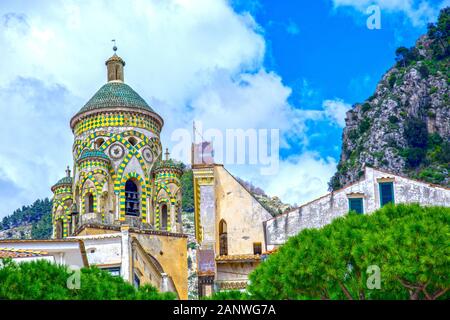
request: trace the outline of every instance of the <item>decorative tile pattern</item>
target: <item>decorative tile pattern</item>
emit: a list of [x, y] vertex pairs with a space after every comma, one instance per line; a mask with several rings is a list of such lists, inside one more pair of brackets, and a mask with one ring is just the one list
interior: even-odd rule
[[[52, 213], [53, 219], [53, 223], [54, 229], [52, 230], [56, 230], [56, 224], [58, 220], [62, 220], [63, 230], [63, 237], [67, 237], [68, 235], [68, 222], [67, 224], [69, 217], [70, 219], [70, 207], [64, 203], [68, 200], [73, 200], [72, 196], [67, 196], [60, 199], [53, 199], [53, 215]], [[63, 210], [64, 214], [62, 216], [56, 217], [56, 214], [60, 206]]]
[[145, 129], [155, 134], [155, 135], [159, 135], [161, 129], [159, 125], [153, 118], [146, 116], [135, 114], [133, 113], [119, 112], [115, 113], [103, 113], [94, 115], [86, 118], [80, 121], [75, 125], [74, 132], [77, 136], [81, 134], [88, 131], [100, 128], [111, 127], [135, 127]]
[[[144, 172], [148, 172], [148, 168], [146, 163], [142, 156], [137, 148], [131, 145], [125, 138], [127, 135], [122, 134], [118, 134], [113, 136], [102, 145], [100, 149], [102, 151], [109, 147], [112, 143], [118, 142], [122, 143], [129, 151], [125, 158], [119, 166], [117, 172], [114, 187], [114, 192], [119, 195], [120, 189], [120, 182], [126, 167], [134, 155], [139, 163], [143, 171]], [[150, 186], [149, 176], [145, 177], [146, 182], [145, 186]], [[141, 134], [143, 137], [147, 138], [145, 135]], [[151, 142], [151, 139], [147, 139], [147, 141]], [[151, 190], [146, 190], [147, 193]]]
[[53, 192], [56, 197], [56, 195], [67, 194], [72, 194], [72, 187], [70, 186], [62, 186], [60, 187], [56, 187]]
[[101, 160], [91, 160], [85, 159], [87, 160], [83, 160], [78, 164], [78, 168], [84, 170], [96, 167], [99, 167], [108, 168], [109, 166], [108, 162]]
[[144, 99], [129, 86], [122, 82], [108, 82], [100, 88], [78, 113], [79, 114], [88, 111], [98, 109], [116, 107], [130, 107], [149, 111], [154, 112]]
[[[150, 147], [154, 155], [159, 155], [160, 151], [162, 148], [159, 138], [155, 137], [149, 138], [142, 133], [134, 130], [130, 130], [124, 132], [120, 134], [115, 134], [104, 131], [97, 131], [91, 134], [84, 140], [79, 139], [75, 141], [73, 148], [76, 149], [76, 157], [79, 157], [82, 151], [86, 149], [93, 149], [93, 143], [97, 138], [101, 137], [105, 139], [106, 141], [113, 136], [115, 136], [118, 142], [118, 136], [125, 138], [130, 136], [133, 136], [138, 138], [142, 141], [134, 147], [130, 145], [126, 147], [129, 149], [132, 147], [139, 150], [146, 145]], [[103, 152], [106, 148], [100, 148]], [[111, 142], [106, 145], [108, 146], [111, 145]], [[123, 141], [129, 142], [125, 139]]]
[[104, 159], [108, 161], [109, 161], [109, 159], [107, 155], [103, 152], [99, 150], [94, 150], [84, 149], [77, 161], [80, 161], [84, 159], [91, 158], [97, 158]]

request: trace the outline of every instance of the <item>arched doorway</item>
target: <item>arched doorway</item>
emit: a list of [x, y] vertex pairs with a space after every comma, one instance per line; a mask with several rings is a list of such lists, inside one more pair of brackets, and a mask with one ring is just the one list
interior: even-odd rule
[[130, 179], [126, 181], [125, 188], [125, 211], [126, 215], [135, 216], [139, 216], [140, 208], [140, 199], [138, 185], [131, 179]]
[[163, 204], [161, 207], [161, 230], [167, 230], [168, 214], [168, 208], [166, 204]]
[[227, 225], [225, 221], [225, 220], [222, 219], [219, 224], [219, 254], [222, 255], [228, 255], [228, 251], [227, 232]]

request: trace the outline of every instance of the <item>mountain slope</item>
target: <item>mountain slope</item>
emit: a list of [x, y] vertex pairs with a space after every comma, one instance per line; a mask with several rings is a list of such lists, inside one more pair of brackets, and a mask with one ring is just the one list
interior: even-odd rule
[[11, 215], [4, 217], [0, 223], [0, 239], [8, 238], [21, 239], [46, 239], [50, 238], [52, 229], [51, 215], [52, 203], [49, 199], [46, 198], [42, 200], [36, 200], [32, 205], [23, 207], [14, 211]]
[[449, 172], [450, 168], [450, 129], [449, 84], [450, 7], [441, 11], [438, 23], [429, 26], [427, 34], [421, 37], [413, 48], [400, 48], [396, 50], [397, 64], [387, 72], [379, 83], [373, 96], [361, 104], [357, 104], [347, 113], [346, 124], [343, 133], [343, 143], [338, 170], [329, 183], [330, 190], [335, 190], [359, 179], [363, 173], [363, 166], [368, 165], [386, 169], [398, 174], [403, 174], [411, 177], [446, 186], [450, 186]]

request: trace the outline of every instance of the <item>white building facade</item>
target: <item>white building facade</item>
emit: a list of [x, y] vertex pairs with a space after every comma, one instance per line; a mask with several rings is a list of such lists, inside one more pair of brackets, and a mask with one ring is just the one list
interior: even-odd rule
[[440, 186], [399, 176], [386, 171], [365, 166], [365, 173], [361, 180], [303, 205], [291, 211], [275, 217], [265, 222], [267, 250], [271, 250], [285, 243], [289, 237], [294, 236], [306, 228], [320, 228], [332, 222], [335, 218], [344, 216], [352, 210], [362, 214], [368, 214], [375, 211], [388, 203], [417, 203], [421, 205], [450, 206], [450, 189]]

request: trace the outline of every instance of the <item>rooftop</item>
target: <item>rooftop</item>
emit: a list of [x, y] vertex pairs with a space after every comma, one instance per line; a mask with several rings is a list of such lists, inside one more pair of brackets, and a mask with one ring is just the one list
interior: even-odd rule
[[182, 163], [174, 161], [175, 160], [169, 159], [167, 160], [161, 160], [156, 163], [154, 169], [156, 171], [164, 169], [173, 169], [178, 170], [182, 172]]
[[56, 187], [65, 185], [70, 186], [72, 186], [73, 181], [72, 177], [69, 177], [67, 176], [62, 178], [54, 185], [53, 185], [52, 189]]
[[81, 109], [77, 114], [80, 114], [87, 111], [101, 109], [120, 108], [124, 107], [140, 109], [152, 112], [154, 112], [152, 108], [147, 104], [145, 100], [128, 85], [122, 82], [116, 81], [118, 82], [109, 82], [102, 86], [86, 104]]
[[219, 263], [222, 262], [235, 262], [254, 261], [259, 261], [261, 260], [261, 256], [257, 254], [258, 255], [248, 254], [240, 254], [236, 255], [223, 255], [217, 256], [215, 260]]
[[20, 258], [35, 257], [48, 256], [48, 253], [44, 251], [39, 251], [22, 249], [6, 248], [0, 248], [0, 258]]

